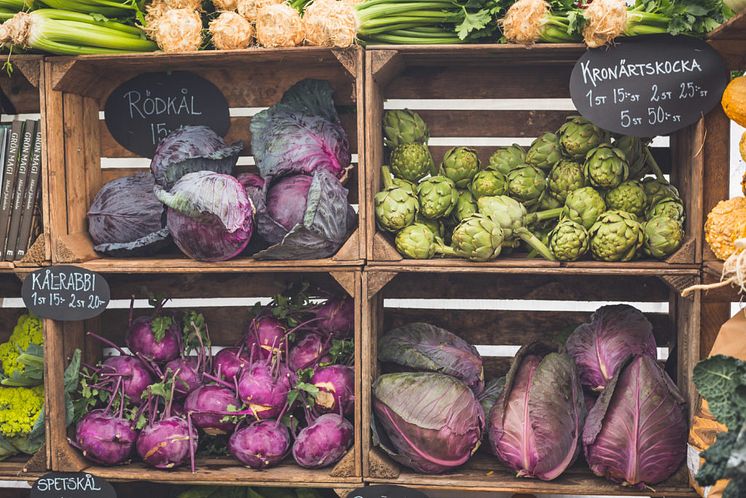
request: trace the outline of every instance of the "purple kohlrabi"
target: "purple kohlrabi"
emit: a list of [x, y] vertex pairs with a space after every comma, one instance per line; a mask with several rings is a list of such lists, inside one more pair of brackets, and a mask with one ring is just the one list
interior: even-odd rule
[[288, 354], [288, 367], [294, 371], [311, 367], [318, 364], [321, 358], [327, 354], [330, 348], [330, 341], [326, 340], [317, 333], [310, 332], [303, 335], [290, 350]]
[[234, 423], [225, 419], [228, 412], [240, 410], [241, 403], [236, 397], [234, 391], [226, 387], [215, 385], [204, 385], [190, 392], [185, 401], [184, 409], [191, 418], [193, 424], [209, 435], [218, 435], [231, 433], [235, 427]]
[[277, 417], [283, 410], [288, 400], [288, 395], [293, 383], [294, 375], [282, 364], [278, 365], [270, 364], [264, 361], [258, 361], [251, 365], [243, 371], [238, 382], [238, 393], [240, 398], [257, 419], [268, 419]]
[[352, 298], [348, 296], [330, 298], [314, 312], [318, 320], [314, 325], [319, 331], [338, 339], [344, 339], [352, 336], [354, 325], [354, 302]]
[[229, 450], [234, 457], [247, 466], [253, 469], [264, 469], [279, 464], [289, 452], [291, 442], [290, 435], [287, 428], [273, 420], [257, 421], [235, 431], [229, 440]]
[[283, 354], [285, 348], [286, 338], [288, 331], [281, 321], [269, 315], [261, 315], [253, 318], [250, 323], [245, 336], [245, 344], [248, 351], [253, 352], [254, 358], [268, 358], [272, 355]]
[[179, 358], [169, 361], [165, 367], [166, 373], [170, 372], [175, 375], [175, 390], [174, 388], [175, 397], [181, 398], [185, 397], [188, 393], [197, 388], [202, 384], [202, 377], [198, 369], [196, 358], [190, 357], [186, 358]]
[[292, 449], [294, 459], [300, 466], [313, 469], [326, 467], [334, 464], [342, 458], [347, 450], [352, 445], [354, 432], [352, 424], [340, 415], [329, 413], [319, 417], [299, 432]]
[[216, 377], [223, 379], [229, 382], [234, 382], [240, 373], [250, 362], [250, 358], [248, 354], [240, 348], [236, 347], [229, 347], [223, 349], [217, 353], [213, 359], [213, 372]]
[[311, 378], [311, 383], [319, 389], [315, 402], [316, 409], [323, 413], [341, 413], [348, 416], [354, 412], [354, 372], [353, 368], [342, 365], [331, 365], [329, 366], [317, 368]]
[[75, 438], [75, 446], [81, 449], [85, 457], [104, 465], [117, 465], [125, 463], [129, 460], [138, 435], [136, 431], [126, 419], [110, 415], [104, 410], [99, 409], [90, 412], [83, 416], [77, 424]]
[[159, 315], [153, 316], [141, 316], [132, 321], [127, 332], [126, 341], [127, 345], [132, 352], [156, 363], [162, 364], [178, 358], [182, 350], [181, 332], [178, 322], [172, 317], [168, 315]]
[[142, 360], [132, 356], [113, 356], [104, 360], [100, 371], [102, 376], [111, 375], [116, 375], [121, 376], [122, 382], [122, 388], [125, 394], [133, 403], [138, 404], [141, 402], [142, 394], [154, 381], [153, 376]]
[[187, 420], [178, 416], [174, 416], [156, 421], [142, 429], [136, 443], [137, 452], [142, 460], [150, 466], [161, 469], [170, 469], [181, 465], [189, 458], [197, 444], [198, 435], [195, 429], [189, 427]]

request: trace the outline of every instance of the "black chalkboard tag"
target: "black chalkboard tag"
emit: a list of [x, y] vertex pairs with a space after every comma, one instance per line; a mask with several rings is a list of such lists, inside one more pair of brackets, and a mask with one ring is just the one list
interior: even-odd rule
[[112, 485], [103, 479], [87, 473], [50, 472], [39, 478], [33, 485], [30, 494], [30, 498], [117, 498], [116, 492]]
[[22, 296], [25, 306], [37, 316], [61, 321], [74, 321], [90, 319], [99, 315], [106, 309], [110, 299], [110, 289], [108, 283], [101, 275], [79, 267], [67, 265], [62, 265], [43, 268], [33, 272], [25, 278], [22, 288]]
[[601, 128], [615, 133], [640, 137], [651, 137], [670, 134], [694, 123], [718, 104], [729, 79], [729, 74], [723, 58], [703, 40], [687, 36], [648, 35], [623, 39], [611, 46], [588, 50], [577, 62], [572, 72], [570, 83], [571, 97], [579, 113]]
[[108, 130], [116, 141], [127, 149], [141, 156], [151, 158], [159, 142], [171, 132], [183, 126], [192, 125], [206, 125], [221, 136], [225, 136], [230, 126], [229, 106], [225, 97], [213, 83], [193, 73], [185, 71], [143, 73], [123, 83], [110, 94], [105, 104], [105, 120]]
[[395, 485], [372, 485], [369, 486], [358, 488], [350, 492], [347, 496], [347, 498], [429, 498], [423, 491]]

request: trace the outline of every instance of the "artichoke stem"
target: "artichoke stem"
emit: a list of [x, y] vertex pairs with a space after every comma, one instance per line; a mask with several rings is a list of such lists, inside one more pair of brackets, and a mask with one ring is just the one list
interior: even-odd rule
[[389, 167], [385, 165], [384, 164], [381, 168], [382, 174], [382, 179], [384, 187], [384, 188], [388, 188], [394, 185], [393, 182], [392, 178], [392, 174]]
[[544, 243], [537, 237], [527, 229], [524, 226], [513, 230], [513, 235], [518, 237], [525, 242], [539, 254], [547, 260], [551, 261], [555, 261], [556, 259], [552, 253]]
[[561, 206], [560, 208], [556, 208], [529, 214], [524, 217], [524, 225], [530, 225], [537, 222], [542, 221], [558, 218], [561, 214], [563, 209]]
[[666, 182], [666, 180], [649, 147], [645, 146], [646, 161], [648, 165], [651, 169], [653, 174], [655, 175], [658, 180], [662, 182]]
[[460, 257], [461, 255], [456, 252], [453, 248], [443, 243], [438, 243], [437, 246], [436, 252], [441, 255], [445, 256]]

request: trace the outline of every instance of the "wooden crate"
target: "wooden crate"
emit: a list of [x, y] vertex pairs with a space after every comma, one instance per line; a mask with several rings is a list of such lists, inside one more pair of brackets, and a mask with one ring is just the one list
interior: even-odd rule
[[[0, 269], [0, 343], [6, 342], [11, 334], [19, 316], [23, 314], [25, 310], [20, 302], [22, 281], [16, 276], [12, 270]], [[46, 445], [31, 456], [21, 454], [0, 462], [0, 480], [22, 480], [31, 479], [43, 473], [48, 467]], [[16, 302], [5, 302], [11, 299]]]
[[[95, 331], [120, 344], [124, 343], [128, 310], [111, 308], [95, 319], [83, 322], [50, 322], [46, 330], [46, 378], [49, 427], [47, 440], [51, 453], [52, 469], [59, 471], [85, 471], [113, 481], [144, 480], [167, 483], [269, 486], [286, 486], [291, 482], [298, 486], [309, 487], [353, 488], [361, 484], [360, 397], [356, 399], [355, 418], [355, 444], [335, 467], [316, 470], [304, 469], [294, 464], [291, 457], [277, 467], [261, 471], [248, 469], [232, 458], [198, 458], [196, 473], [192, 474], [188, 466], [170, 471], [152, 469], [139, 462], [117, 467], [97, 466], [83, 458], [79, 451], [68, 443], [65, 422], [64, 396], [62, 390], [64, 368], [74, 349], [82, 349], [84, 362], [92, 364], [101, 358], [102, 350], [101, 344], [85, 335], [86, 331]], [[355, 298], [355, 378], [357, 393], [360, 379], [361, 272], [352, 270], [313, 270], [304, 272], [279, 271], [236, 274], [192, 273], [161, 275], [155, 280], [152, 275], [124, 274], [107, 274], [113, 299], [146, 298], [145, 289], [154, 293], [166, 293], [174, 299], [215, 298], [250, 298], [252, 305], [256, 298], [268, 298], [284, 290], [289, 283], [305, 280], [319, 288], [339, 293], [344, 292]], [[241, 338], [248, 321], [249, 305], [242, 302], [214, 302], [193, 308], [205, 313], [213, 345], [220, 346], [233, 345]]]
[[[44, 126], [45, 108], [44, 80], [42, 71], [43, 57], [36, 55], [15, 55], [8, 58], [13, 70], [9, 73], [3, 70], [0, 76], [0, 91], [4, 97], [0, 106], [3, 122], [10, 122], [16, 119], [39, 119], [42, 127], [42, 136], [46, 137], [46, 130]], [[42, 220], [42, 231], [23, 258], [14, 262], [0, 261], [0, 269], [6, 269], [16, 267], [31, 267], [48, 264], [51, 258], [51, 253], [48, 241], [49, 236], [48, 209], [47, 154], [46, 144], [43, 143], [40, 180]]]
[[[258, 108], [276, 103], [291, 85], [305, 78], [316, 78], [330, 81], [353, 154], [362, 150], [362, 90], [363, 54], [359, 48], [339, 50], [304, 47], [288, 50], [264, 49], [178, 54], [153, 53], [118, 56], [86, 56], [74, 58], [47, 58], [45, 64], [50, 160], [50, 203], [57, 208], [50, 215], [52, 230], [52, 255], [55, 263], [76, 263], [93, 270], [128, 269], [133, 271], [186, 272], [208, 269], [212, 271], [233, 271], [248, 268], [275, 268], [287, 266], [345, 266], [362, 264], [364, 239], [362, 223], [334, 257], [317, 260], [293, 261], [257, 261], [244, 257], [217, 264], [200, 263], [180, 255], [122, 259], [102, 257], [94, 252], [87, 230], [86, 213], [93, 198], [104, 183], [118, 177], [147, 169], [149, 162], [126, 150], [113, 139], [100, 115], [107, 97], [120, 83], [147, 71], [192, 70], [213, 83], [223, 92], [231, 108]], [[250, 155], [249, 117], [232, 117], [227, 141], [242, 140], [245, 145], [243, 159]], [[355, 204], [363, 197], [358, 164], [347, 182], [350, 203]], [[131, 161], [138, 168], [102, 168], [102, 160]]]
[[561, 477], [551, 482], [515, 478], [514, 473], [500, 464], [484, 447], [463, 467], [442, 475], [419, 474], [394, 462], [372, 444], [370, 433], [372, 418], [371, 386], [379, 371], [376, 355], [377, 339], [396, 326], [417, 321], [424, 321], [448, 329], [476, 346], [503, 346], [483, 350], [486, 380], [505, 374], [517, 347], [533, 340], [552, 341], [556, 334], [570, 330], [588, 319], [591, 312], [603, 303], [629, 302], [650, 307], [646, 315], [653, 324], [659, 347], [668, 347], [677, 366], [674, 378], [691, 408], [697, 400], [690, 377], [692, 368], [699, 358], [699, 322], [700, 296], [695, 294], [687, 300], [679, 297], [680, 287], [699, 281], [698, 273], [671, 273], [663, 275], [650, 272], [643, 275], [583, 273], [571, 268], [561, 271], [509, 273], [497, 268], [487, 272], [439, 272], [423, 268], [416, 271], [397, 270], [380, 267], [364, 272], [362, 395], [363, 399], [363, 467], [366, 482], [396, 484], [457, 492], [470, 491], [581, 495], [697, 496], [689, 487], [685, 465], [670, 480], [643, 491], [624, 488], [592, 475], [581, 458]]
[[[585, 50], [585, 46], [570, 44], [539, 45], [528, 48], [512, 45], [471, 45], [451, 47], [395, 47], [373, 46], [366, 51], [366, 163], [367, 212], [371, 214], [366, 221], [367, 241], [366, 246], [367, 259], [373, 265], [394, 265], [440, 267], [488, 267], [573, 268], [604, 267], [643, 268], [695, 267], [700, 260], [701, 240], [701, 189], [703, 170], [702, 144], [704, 139], [703, 120], [670, 136], [670, 147], [655, 151], [664, 172], [669, 173], [673, 184], [678, 186], [687, 209], [686, 238], [681, 248], [665, 261], [644, 260], [621, 264], [586, 261], [563, 263], [520, 257], [501, 257], [492, 262], [478, 264], [459, 259], [403, 260], [393, 245], [393, 236], [377, 229], [374, 216], [374, 196], [381, 188], [380, 166], [384, 161], [382, 122], [385, 107], [410, 106], [421, 115], [430, 128], [433, 158], [438, 163], [447, 149], [454, 145], [464, 145], [464, 139], [479, 143], [498, 138], [528, 142], [542, 133], [558, 129], [567, 117], [578, 112], [567, 110], [538, 110], [537, 107], [562, 108], [561, 101], [538, 103], [534, 99], [569, 99], [569, 79], [574, 64]], [[438, 101], [444, 99], [469, 99], [465, 110], [438, 110]], [[483, 164], [487, 162], [496, 145], [470, 145], [477, 150]], [[455, 105], [445, 105], [445, 109], [456, 109]]]

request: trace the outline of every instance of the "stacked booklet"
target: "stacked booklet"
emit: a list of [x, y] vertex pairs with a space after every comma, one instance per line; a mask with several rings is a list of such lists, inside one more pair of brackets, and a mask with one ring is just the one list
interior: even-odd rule
[[0, 246], [0, 261], [14, 261], [22, 258], [41, 230], [40, 202], [41, 190], [39, 186], [41, 169], [41, 151], [42, 147], [41, 128], [38, 120], [17, 120], [8, 125], [0, 125], [0, 163], [3, 167], [0, 171]]

